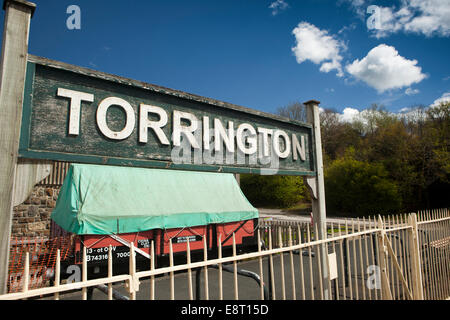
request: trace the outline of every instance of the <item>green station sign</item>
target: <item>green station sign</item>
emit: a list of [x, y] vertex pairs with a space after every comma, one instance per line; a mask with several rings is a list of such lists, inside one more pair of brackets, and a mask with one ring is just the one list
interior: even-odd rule
[[315, 176], [313, 132], [311, 125], [204, 97], [103, 73], [30, 55], [28, 59], [19, 154], [22, 158], [44, 159], [86, 163], [221, 172], [299, 175]]

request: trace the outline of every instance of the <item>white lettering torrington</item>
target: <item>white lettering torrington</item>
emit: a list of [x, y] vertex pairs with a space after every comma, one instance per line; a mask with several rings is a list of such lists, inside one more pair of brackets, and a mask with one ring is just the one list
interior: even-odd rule
[[[306, 161], [305, 138], [303, 134], [299, 137], [295, 134], [288, 135], [285, 131], [253, 126], [248, 123], [239, 124], [236, 129], [233, 121], [228, 121], [226, 125], [218, 118], [213, 118], [213, 128], [210, 128], [210, 119], [205, 115], [201, 120], [191, 113], [174, 110], [172, 115], [173, 127], [171, 139], [173, 148], [187, 146], [195, 150], [212, 151], [216, 154], [221, 154], [225, 151], [226, 155], [234, 158], [233, 154], [252, 156], [258, 154], [258, 158], [276, 157], [278, 159], [286, 159], [291, 156], [293, 161]], [[131, 136], [134, 130], [136, 122], [136, 117], [134, 109], [126, 100], [116, 97], [109, 97], [104, 99], [99, 103], [96, 114], [96, 123], [101, 133], [106, 137], [113, 140], [124, 140]], [[163, 108], [156, 106], [144, 104], [139, 104], [138, 139], [140, 143], [148, 143], [148, 133], [149, 129], [154, 132], [160, 144], [165, 145], [170, 145], [170, 141], [162, 129], [169, 123], [169, 116]], [[81, 92], [62, 88], [58, 88], [57, 93], [58, 97], [64, 97], [70, 99], [69, 112], [69, 123], [68, 134], [74, 136], [80, 135], [81, 102], [94, 102], [94, 94]], [[117, 106], [123, 109], [126, 119], [124, 128], [119, 131], [113, 131], [107, 124], [107, 111], [112, 106]], [[149, 115], [156, 116], [159, 120], [150, 120]], [[237, 150], [234, 149], [236, 141]], [[210, 138], [214, 138], [212, 144]], [[225, 150], [221, 149], [224, 144]]]

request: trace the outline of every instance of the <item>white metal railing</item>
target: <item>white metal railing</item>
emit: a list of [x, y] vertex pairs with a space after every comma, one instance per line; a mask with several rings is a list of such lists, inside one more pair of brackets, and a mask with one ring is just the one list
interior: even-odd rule
[[[108, 299], [113, 299], [113, 284], [124, 282], [131, 300], [136, 299], [143, 278], [149, 278], [149, 299], [156, 299], [155, 278], [168, 273], [170, 299], [183, 298], [194, 299], [193, 271], [201, 270], [203, 274], [203, 285], [204, 299], [209, 299], [212, 288], [218, 291], [218, 299], [224, 299], [223, 270], [232, 271], [233, 296], [235, 300], [248, 297], [239, 295], [239, 271], [238, 264], [248, 260], [256, 264], [257, 273], [256, 277], [261, 285], [258, 294], [260, 300], [268, 297], [272, 299], [357, 299], [444, 299], [450, 296], [449, 271], [450, 215], [447, 209], [405, 215], [389, 216], [375, 218], [346, 220], [342, 223], [328, 224], [328, 238], [317, 239], [317, 228], [310, 228], [310, 224], [294, 224], [281, 226], [262, 224], [257, 232], [258, 243], [264, 242], [266, 246], [254, 252], [238, 254], [234, 235], [231, 255], [223, 256], [220, 239], [217, 258], [209, 258], [204, 237], [203, 261], [191, 262], [190, 242], [186, 243], [186, 264], [175, 264], [171, 240], [169, 240], [169, 266], [156, 268], [153, 259], [149, 260], [149, 270], [136, 271], [135, 246], [130, 244], [129, 274], [113, 276], [112, 250], [108, 250], [108, 277], [87, 280], [86, 248], [83, 252], [82, 277], [80, 282], [62, 284], [59, 278], [60, 266], [59, 251], [57, 256], [54, 285], [44, 288], [28, 290], [29, 254], [26, 255], [22, 291], [0, 296], [0, 299], [22, 299], [44, 295], [52, 295], [58, 300], [61, 293], [81, 288], [81, 299], [87, 299], [87, 288], [107, 284]], [[187, 286], [187, 293], [180, 294], [175, 285], [175, 273], [183, 272]], [[324, 278], [319, 252], [324, 248], [329, 253], [327, 257], [328, 273], [333, 277]], [[218, 282], [211, 285], [208, 270], [212, 266], [218, 270]], [[152, 241], [149, 255], [154, 258], [154, 245]]]

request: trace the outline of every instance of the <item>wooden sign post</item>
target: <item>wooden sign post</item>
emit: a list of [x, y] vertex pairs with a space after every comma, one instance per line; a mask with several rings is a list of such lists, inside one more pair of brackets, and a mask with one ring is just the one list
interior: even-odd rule
[[0, 293], [6, 293], [7, 287], [9, 248], [12, 218], [14, 181], [17, 161], [22, 112], [24, 89], [24, 82], [26, 71], [30, 21], [36, 6], [32, 3], [22, 0], [5, 0], [3, 6], [5, 17], [3, 37], [2, 57], [0, 69], [1, 78], [0, 91]]
[[[311, 100], [304, 103], [307, 113], [307, 120], [313, 127], [314, 137], [314, 141], [316, 176], [312, 177], [304, 177], [311, 194], [313, 219], [314, 223], [314, 229], [318, 231], [318, 239], [327, 239], [326, 216], [325, 187], [324, 182], [323, 161], [322, 156], [321, 133], [320, 129], [319, 106], [320, 102], [315, 100]], [[321, 245], [317, 253], [321, 256], [322, 279], [322, 283], [328, 283], [328, 265], [327, 261], [328, 257], [328, 251], [325, 245]], [[324, 291], [324, 298], [329, 300], [329, 291], [325, 286]]]

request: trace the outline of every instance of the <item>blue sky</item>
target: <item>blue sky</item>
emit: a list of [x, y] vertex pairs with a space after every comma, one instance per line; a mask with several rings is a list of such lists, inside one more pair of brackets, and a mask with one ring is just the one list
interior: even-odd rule
[[[276, 112], [276, 108], [296, 101], [319, 100], [323, 108], [332, 108], [342, 113], [346, 107], [362, 111], [373, 103], [382, 104], [394, 112], [419, 104], [432, 105], [437, 99], [450, 96], [450, 18], [450, 0], [404, 0], [400, 1], [330, 0], [190, 0], [153, 1], [83, 0], [35, 0], [37, 8], [31, 24], [29, 53], [36, 55], [228, 102], [268, 112]], [[66, 12], [68, 5], [78, 5], [81, 11], [81, 29], [69, 30], [65, 21], [72, 15]], [[377, 5], [378, 20], [366, 9], [371, 5]], [[368, 27], [367, 20], [372, 17], [372, 24]]]

